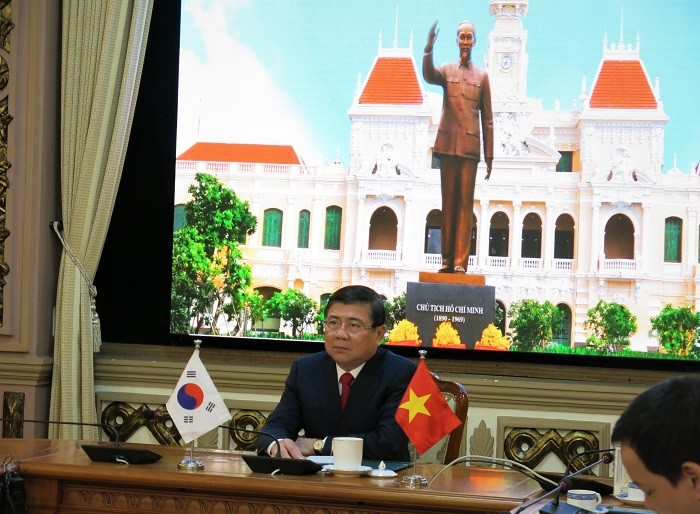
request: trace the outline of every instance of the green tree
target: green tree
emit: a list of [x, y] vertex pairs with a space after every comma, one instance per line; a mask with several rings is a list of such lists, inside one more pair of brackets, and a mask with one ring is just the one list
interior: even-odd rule
[[692, 354], [700, 354], [700, 349], [698, 345], [700, 332], [700, 312], [693, 312], [688, 306], [680, 307], [674, 307], [668, 303], [657, 316], [650, 318], [652, 328], [657, 334], [660, 343], [667, 353], [682, 357], [686, 357]]
[[263, 320], [268, 316], [265, 299], [259, 291], [252, 289], [246, 291], [243, 301], [247, 319], [253, 328], [258, 322]]
[[296, 338], [300, 337], [304, 330], [313, 323], [317, 308], [317, 303], [307, 296], [302, 292], [295, 289], [288, 289], [282, 292], [275, 292], [271, 298], [266, 302], [266, 306], [269, 316], [274, 317], [278, 317], [285, 320], [286, 324], [292, 328], [292, 336]]
[[611, 352], [617, 352], [630, 345], [630, 336], [637, 331], [637, 319], [625, 306], [618, 303], [601, 300], [587, 312], [587, 319], [584, 323], [585, 327], [593, 332], [587, 339], [588, 344], [600, 353]]
[[390, 301], [384, 301], [385, 310], [387, 315], [386, 318], [386, 324], [388, 331], [391, 331], [398, 322], [406, 318], [406, 294], [405, 292], [395, 297]]
[[197, 174], [193, 185], [187, 190], [193, 197], [185, 206], [185, 225], [174, 233], [173, 248], [171, 307], [172, 312], [171, 329], [175, 332], [189, 332], [198, 333], [206, 329], [218, 335], [221, 317], [225, 316], [227, 325], [233, 322], [233, 326], [225, 331], [234, 336], [243, 329], [246, 290], [252, 281], [251, 268], [243, 262], [239, 245], [245, 242], [246, 236], [254, 233], [258, 220], [249, 212], [249, 204], [238, 199], [234, 191], [226, 187], [210, 175]]
[[510, 331], [509, 335], [513, 342], [511, 350], [531, 351], [544, 348], [552, 340], [554, 328], [560, 321], [561, 314], [554, 304], [548, 301], [542, 303], [533, 299], [525, 299], [511, 305], [508, 315], [510, 319], [509, 326]]

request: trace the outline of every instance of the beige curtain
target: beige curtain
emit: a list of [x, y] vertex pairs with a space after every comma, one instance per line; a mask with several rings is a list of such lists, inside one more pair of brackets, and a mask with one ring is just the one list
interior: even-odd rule
[[[93, 352], [98, 351], [101, 344], [99, 322], [94, 305], [95, 290], [92, 284], [100, 257], [118, 189], [136, 101], [152, 8], [153, 0], [64, 0], [62, 33], [61, 118], [61, 193], [63, 229], [59, 236], [64, 246], [58, 278], [53, 373], [49, 419], [73, 422], [97, 423], [94, 390]], [[49, 437], [96, 439], [99, 435], [96, 428], [65, 425], [50, 425]]]

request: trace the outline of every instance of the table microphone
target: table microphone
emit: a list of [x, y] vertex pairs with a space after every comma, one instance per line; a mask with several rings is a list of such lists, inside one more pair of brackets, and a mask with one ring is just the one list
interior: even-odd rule
[[[572, 484], [568, 477], [564, 477], [559, 483], [557, 487], [534, 499], [522, 505], [515, 510], [512, 514], [518, 514], [529, 507], [530, 507], [545, 498], [559, 493], [568, 491], [571, 487]], [[510, 511], [503, 510], [498, 514], [511, 514]]]
[[162, 456], [149, 450], [132, 446], [121, 446], [119, 442], [119, 435], [117, 430], [113, 425], [100, 423], [65, 421], [20, 419], [8, 418], [0, 418], [1, 421], [20, 423], [26, 422], [35, 423], [67, 425], [80, 426], [92, 426], [101, 428], [110, 434], [113, 438], [114, 444], [81, 444], [83, 450], [92, 461], [101, 462], [115, 462], [123, 464], [143, 464], [155, 462], [161, 459]]
[[[592, 512], [585, 509], [565, 503], [559, 503], [559, 496], [549, 502], [539, 510], [540, 514], [586, 514]], [[609, 464], [615, 459], [613, 454], [604, 450], [598, 450], [595, 452], [606, 451], [599, 460], [577, 471], [566, 476], [561, 480], [568, 480], [600, 464]]]
[[[315, 473], [323, 469], [321, 465], [311, 460], [303, 458], [299, 459], [285, 458], [281, 457], [281, 445], [278, 439], [269, 432], [244, 428], [234, 427], [227, 425], [220, 425], [216, 428], [221, 428], [254, 434], [270, 438], [275, 444], [277, 448], [277, 456], [273, 457], [266, 453], [260, 455], [246, 454], [242, 454], [241, 457], [253, 472], [270, 473], [278, 472], [288, 475], [299, 475]], [[169, 414], [165, 414], [149, 409], [143, 409], [142, 414], [143, 418], [149, 420], [165, 420], [172, 419]]]
[[[612, 447], [607, 449], [593, 449], [587, 450], [577, 454], [569, 460], [565, 469], [564, 475], [568, 475], [570, 469], [573, 463], [580, 458], [589, 455], [602, 453], [604, 452], [613, 452], [614, 450]], [[603, 462], [607, 464], [611, 462], [614, 458], [611, 453], [609, 462]]]
[[118, 432], [114, 426], [108, 424], [85, 422], [64, 421], [42, 420], [23, 419], [5, 418], [0, 418], [0, 421], [16, 423], [18, 424], [26, 422], [34, 423], [49, 424], [80, 426], [89, 426], [101, 428], [111, 435], [114, 442], [114, 447], [119, 446], [119, 436]]
[[252, 471], [256, 472], [274, 474], [278, 472], [287, 475], [302, 475], [315, 473], [322, 470], [323, 466], [312, 460], [304, 458], [297, 459], [281, 457], [281, 446], [279, 441], [275, 436], [268, 432], [257, 430], [220, 425], [219, 428], [225, 428], [231, 430], [255, 434], [270, 438], [275, 444], [277, 448], [277, 455], [273, 457], [266, 453], [254, 455], [248, 454], [242, 454], [241, 457]]

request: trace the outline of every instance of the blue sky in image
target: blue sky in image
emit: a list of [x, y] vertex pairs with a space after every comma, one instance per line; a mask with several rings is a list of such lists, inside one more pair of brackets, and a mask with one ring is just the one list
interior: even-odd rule
[[[435, 50], [435, 62], [455, 61], [458, 56], [454, 29], [462, 19], [471, 19], [477, 27], [477, 45], [473, 52], [474, 62], [482, 68], [495, 18], [489, 14], [489, 0], [436, 0], [419, 2], [414, 0], [183, 0], [177, 155], [197, 141], [293, 144], [309, 164], [339, 159], [348, 165], [350, 124], [348, 116], [359, 75], [364, 82], [377, 55], [380, 32], [383, 47], [393, 47], [395, 35], [398, 47], [407, 48], [413, 35], [413, 56], [419, 66], [430, 23], [438, 19], [440, 31]], [[700, 54], [696, 47], [700, 15], [695, 0], [581, 0], [530, 0], [527, 14], [521, 19], [528, 36], [526, 47], [529, 58], [527, 94], [532, 98], [541, 98], [544, 109], [552, 109], [559, 98], [562, 110], [569, 110], [580, 93], [582, 79], [585, 75], [589, 92], [603, 55], [603, 37], [607, 33], [608, 43], [618, 43], [622, 26], [625, 44], [635, 45], [639, 34], [641, 58], [653, 85], [659, 77], [661, 100], [669, 120], [665, 128], [665, 170], [672, 168], [675, 154], [678, 168], [685, 172], [700, 159]], [[441, 92], [440, 88], [423, 84], [424, 89]]]

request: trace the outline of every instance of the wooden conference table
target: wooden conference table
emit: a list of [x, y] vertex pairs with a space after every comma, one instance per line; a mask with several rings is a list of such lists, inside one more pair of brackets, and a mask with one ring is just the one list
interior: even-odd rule
[[[400, 483], [401, 476], [412, 473], [412, 469], [400, 471], [398, 478], [342, 477], [323, 473], [301, 476], [267, 475], [252, 472], [241, 458], [241, 452], [195, 449], [194, 458], [205, 462], [205, 469], [200, 471], [179, 470], [178, 463], [189, 454], [185, 448], [160, 446], [126, 445], [147, 448], [164, 456], [157, 463], [133, 465], [92, 462], [82, 450], [79, 441], [0, 439], [0, 459], [10, 455], [21, 462], [20, 474], [25, 478], [30, 512], [34, 514], [59, 513], [120, 513], [135, 512], [232, 514], [247, 513], [326, 513], [395, 513], [399, 512], [480, 513], [514, 509], [535, 492], [541, 491], [536, 482], [519, 473], [508, 470], [455, 466], [445, 471], [429, 487], [407, 488]], [[443, 465], [419, 465], [417, 471], [429, 480], [441, 469]]]

